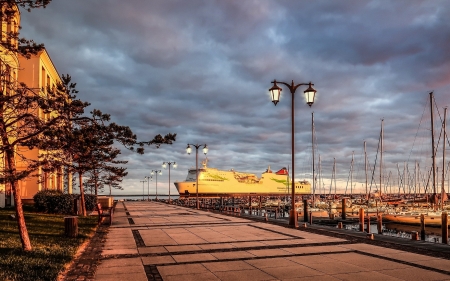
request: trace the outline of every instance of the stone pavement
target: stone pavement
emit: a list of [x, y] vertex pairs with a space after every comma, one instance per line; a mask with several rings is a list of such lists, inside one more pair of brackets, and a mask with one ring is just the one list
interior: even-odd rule
[[[160, 203], [159, 202], [118, 202], [112, 226], [104, 236], [98, 262], [93, 258], [91, 267], [96, 273], [79, 274], [76, 280], [130, 280], [134, 281], [161, 280], [349, 280], [450, 280], [450, 260], [366, 243], [362, 239], [358, 241], [313, 233], [304, 229], [293, 229], [279, 225], [237, 216], [232, 216]], [[78, 266], [80, 272], [84, 267]]]

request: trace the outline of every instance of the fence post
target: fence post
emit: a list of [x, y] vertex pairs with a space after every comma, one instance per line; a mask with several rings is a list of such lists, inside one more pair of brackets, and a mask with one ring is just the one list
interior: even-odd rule
[[421, 214], [420, 217], [421, 231], [420, 229], [421, 240], [425, 240], [425, 219], [424, 214]]
[[308, 221], [308, 202], [305, 198], [305, 200], [303, 200], [304, 208], [304, 222], [307, 223]]
[[442, 243], [447, 244], [448, 244], [448, 216], [447, 212], [442, 212], [441, 216], [441, 220], [442, 236]]
[[377, 216], [377, 226], [378, 234], [382, 234], [382, 216], [383, 215], [379, 214]]
[[342, 220], [346, 220], [346, 198], [342, 198], [341, 214], [342, 214], [341, 216]]
[[364, 232], [364, 209], [362, 208], [360, 208], [359, 213], [359, 231]]

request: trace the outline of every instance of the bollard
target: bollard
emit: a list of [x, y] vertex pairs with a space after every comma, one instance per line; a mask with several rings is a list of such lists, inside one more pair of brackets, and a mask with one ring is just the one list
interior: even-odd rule
[[308, 202], [305, 198], [305, 200], [303, 200], [304, 210], [303, 209], [304, 213], [304, 221], [305, 223], [308, 222]]
[[312, 220], [313, 216], [312, 217], [312, 212], [309, 212], [309, 220], [310, 226], [312, 224]]
[[346, 198], [343, 198], [342, 201], [342, 212], [341, 210], [342, 216], [342, 220], [346, 220]]
[[374, 234], [372, 233], [367, 233], [366, 237], [368, 238], [366, 239], [373, 240], [374, 240]]
[[367, 228], [366, 232], [369, 233], [370, 233], [370, 217], [371, 216], [367, 215]]
[[447, 244], [448, 244], [448, 216], [447, 212], [442, 212], [441, 216], [441, 220], [442, 236], [442, 243]]
[[421, 214], [420, 217], [420, 221], [421, 227], [420, 234], [421, 240], [425, 241], [425, 218], [424, 214]]
[[382, 216], [383, 215], [379, 214], [377, 216], [377, 226], [378, 234], [382, 234]]
[[302, 224], [303, 228], [307, 228], [307, 223], [304, 223]]
[[362, 208], [360, 208], [359, 215], [359, 230], [360, 232], [364, 232], [364, 209]]
[[73, 216], [71, 217], [64, 217], [65, 235], [68, 237], [76, 238], [78, 235], [78, 217]]
[[415, 241], [419, 240], [419, 235], [417, 231], [412, 231], [411, 234], [411, 240], [415, 240]]
[[269, 221], [268, 218], [267, 212], [265, 212], [265, 221], [268, 222]]
[[338, 228], [341, 229], [343, 228], [343, 223], [341, 222], [338, 223]]

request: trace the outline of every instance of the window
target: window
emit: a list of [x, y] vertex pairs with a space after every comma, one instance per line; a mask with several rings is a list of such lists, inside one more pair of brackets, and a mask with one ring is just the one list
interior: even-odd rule
[[41, 90], [44, 91], [45, 89], [45, 75], [46, 75], [44, 67], [42, 67], [41, 74]]

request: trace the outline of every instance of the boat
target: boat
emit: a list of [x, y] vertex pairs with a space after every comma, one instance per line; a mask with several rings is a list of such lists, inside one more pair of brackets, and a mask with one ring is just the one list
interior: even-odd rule
[[[202, 162], [202, 167], [198, 169], [198, 194], [204, 196], [221, 196], [268, 195], [290, 195], [291, 191], [287, 168], [284, 167], [276, 172], [272, 172], [269, 166], [259, 179], [254, 173], [238, 172], [233, 169], [229, 170], [223, 170], [207, 167], [207, 160]], [[188, 169], [188, 174], [185, 181], [181, 182], [173, 182], [181, 197], [187, 197], [191, 194], [197, 194], [196, 181], [196, 169]], [[311, 184], [307, 181], [297, 181], [295, 184], [295, 194], [302, 195], [311, 194]]]
[[417, 211], [404, 212], [388, 213], [383, 213], [383, 220], [389, 220], [387, 221], [403, 224], [421, 225], [421, 215], [424, 215], [424, 221], [425, 225], [432, 226], [441, 226], [441, 216], [442, 212], [426, 211]]

